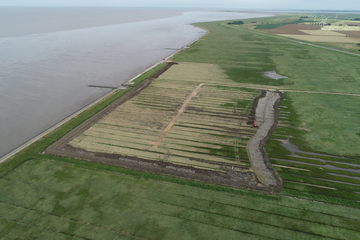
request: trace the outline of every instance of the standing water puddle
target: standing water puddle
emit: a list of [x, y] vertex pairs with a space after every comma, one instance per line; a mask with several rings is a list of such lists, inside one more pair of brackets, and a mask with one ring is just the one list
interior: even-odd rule
[[[299, 149], [299, 147], [291, 143], [289, 139], [284, 140], [282, 139], [275, 139], [279, 141], [280, 141], [282, 146], [283, 146], [292, 153], [289, 156], [297, 157], [298, 158], [315, 160], [323, 162], [326, 165], [320, 165], [312, 163], [302, 163], [300, 164], [315, 166], [332, 170], [336, 170], [345, 171], [353, 173], [360, 174], [360, 168], [360, 164], [347, 163], [334, 161], [332, 160], [326, 160], [319, 158], [301, 156], [296, 154], [297, 153], [319, 156], [331, 157], [335, 157], [337, 156], [316, 153], [303, 151]], [[354, 167], [359, 168], [359, 169], [355, 169], [343, 168], [335, 166], [328, 164], [330, 162], [338, 164], [345, 165], [346, 165], [350, 167]], [[332, 173], [328, 173], [328, 174], [343, 177], [354, 178], [352, 179], [360, 180], [360, 177], [355, 177], [344, 175]], [[280, 159], [284, 161], [294, 162], [296, 161]], [[347, 158], [342, 157], [345, 159]]]
[[288, 77], [277, 74], [276, 71], [269, 71], [265, 72], [262, 72], [263, 76], [269, 78], [277, 80], [285, 78], [289, 78]]

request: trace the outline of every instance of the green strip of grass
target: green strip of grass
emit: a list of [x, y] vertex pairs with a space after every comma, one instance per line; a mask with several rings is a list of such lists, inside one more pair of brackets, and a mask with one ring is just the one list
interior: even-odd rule
[[88, 109], [72, 119], [68, 122], [64, 124], [60, 127], [20, 152], [2, 164], [0, 168], [0, 177], [10, 172], [23, 163], [28, 160], [36, 157], [42, 152], [49, 146], [56, 141], [79, 125], [86, 120], [93, 116], [100, 111], [109, 105], [141, 82], [161, 69], [166, 66], [166, 62], [158, 65], [154, 68], [146, 72], [133, 81], [134, 84], [124, 90], [119, 90], [99, 103]]

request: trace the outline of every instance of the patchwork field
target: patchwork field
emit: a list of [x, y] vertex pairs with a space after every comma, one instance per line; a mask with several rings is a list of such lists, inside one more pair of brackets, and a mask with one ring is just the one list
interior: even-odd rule
[[[249, 166], [246, 150], [246, 143], [256, 130], [251, 125], [247, 125], [253, 100], [259, 93], [253, 90], [239, 88], [237, 84], [226, 77], [222, 70], [211, 64], [185, 63], [180, 63], [174, 65], [134, 98], [121, 105], [82, 134], [70, 142], [72, 146], [94, 152], [103, 152], [154, 160], [162, 160], [184, 165], [221, 170], [226, 166], [230, 167], [243, 166]], [[195, 95], [190, 100], [178, 119], [173, 121], [182, 104], [199, 84], [203, 84]], [[166, 135], [162, 139], [158, 138], [167, 127]], [[235, 156], [234, 147], [238, 148], [238, 155]]]
[[313, 30], [314, 31], [318, 30], [322, 27], [319, 25], [301, 24], [288, 24], [286, 25], [271, 29], [262, 29], [262, 31], [268, 32], [272, 34], [289, 34], [302, 35], [307, 34], [305, 31]]
[[335, 31], [342, 34], [348, 35], [353, 38], [360, 38], [360, 31]]
[[[229, 79], [222, 69], [213, 64], [181, 62], [174, 64], [158, 77], [150, 80], [150, 85], [140, 91], [136, 90], [137, 95], [116, 107], [112, 107], [106, 115], [99, 117], [95, 116], [90, 125], [86, 127], [81, 126], [76, 130], [63, 140], [49, 149], [48, 153], [58, 154], [118, 166], [140, 169], [145, 171], [178, 175], [198, 180], [204, 180], [234, 186], [239, 186], [251, 188], [265, 188], [268, 184], [262, 185], [256, 177], [249, 160], [247, 152], [247, 144], [250, 138], [255, 134], [256, 130], [253, 126], [254, 112], [254, 99], [261, 94], [261, 91], [247, 87], [242, 89], [239, 84]], [[94, 154], [100, 158], [93, 158]]]
[[360, 26], [325, 26], [324, 25], [323, 30], [338, 31], [360, 31]]
[[303, 32], [309, 35], [316, 36], [333, 36], [346, 37], [346, 34], [344, 34], [337, 32], [333, 31], [317, 30], [300, 30]]
[[319, 34], [311, 35], [304, 35], [284, 34], [276, 34], [280, 36], [292, 38], [300, 40], [313, 42], [317, 42], [344, 43], [358, 43], [360, 42], [356, 39], [351, 38], [344, 36], [339, 36], [335, 34], [329, 33], [328, 33], [324, 35], [317, 35]]
[[302, 24], [289, 24], [270, 29], [261, 29], [261, 31], [267, 32], [273, 34], [279, 35], [280, 36], [292, 38], [300, 40], [314, 42], [337, 43], [358, 43], [360, 42], [358, 34], [360, 33], [360, 31], [338, 31], [338, 29], [328, 29], [322, 28], [322, 31], [320, 25]]

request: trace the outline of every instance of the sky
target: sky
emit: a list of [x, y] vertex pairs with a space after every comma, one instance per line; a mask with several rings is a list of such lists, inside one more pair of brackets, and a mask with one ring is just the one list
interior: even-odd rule
[[184, 7], [217, 8], [238, 9], [281, 9], [292, 10], [290, 9], [299, 10], [360, 10], [359, 0], [316, 0], [318, 1], [310, 0], [0, 0], [0, 6], [90, 6], [108, 6], [131, 7]]

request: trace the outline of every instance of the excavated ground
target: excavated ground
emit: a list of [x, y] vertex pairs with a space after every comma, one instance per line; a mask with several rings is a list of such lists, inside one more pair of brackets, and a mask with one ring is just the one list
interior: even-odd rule
[[278, 112], [278, 104], [282, 97], [282, 93], [277, 91], [271, 91], [267, 90], [265, 95], [258, 100], [255, 116], [257, 121], [257, 125], [259, 126], [258, 130], [248, 143], [247, 148], [248, 154], [251, 164], [252, 169], [255, 173], [262, 184], [266, 186], [281, 186], [282, 182], [281, 178], [277, 172], [273, 169], [271, 165], [267, 154], [264, 148], [265, 143], [271, 135], [277, 124]]

